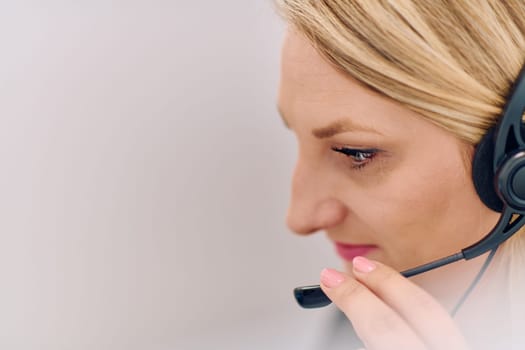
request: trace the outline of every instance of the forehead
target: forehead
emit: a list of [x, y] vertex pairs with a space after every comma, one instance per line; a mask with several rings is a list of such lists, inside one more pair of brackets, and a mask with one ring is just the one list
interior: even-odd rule
[[333, 75], [334, 69], [331, 65], [327, 64], [326, 60], [322, 57], [318, 53], [308, 40], [308, 39], [290, 27], [287, 32], [283, 43], [282, 52], [282, 72], [287, 74], [288, 78], [295, 79], [303, 81], [316, 76], [325, 76], [329, 77]]
[[300, 123], [312, 122], [308, 124], [329, 123], [335, 119], [349, 118], [354, 122], [365, 126], [383, 130], [387, 133], [391, 133], [414, 128], [422, 119], [419, 115], [389, 98], [371, 90], [349, 76], [338, 71], [324, 58], [317, 51], [304, 36], [293, 29], [289, 29], [283, 43], [281, 61], [281, 80], [278, 105], [292, 128], [300, 116]]

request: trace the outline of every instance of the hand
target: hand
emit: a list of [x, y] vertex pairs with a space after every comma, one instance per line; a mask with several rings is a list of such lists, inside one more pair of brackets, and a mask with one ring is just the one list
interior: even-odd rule
[[356, 257], [353, 262], [353, 271], [355, 278], [331, 269], [324, 269], [321, 275], [321, 287], [325, 293], [350, 320], [357, 334], [368, 350], [390, 350], [394, 349], [415, 350], [432, 349], [463, 350], [468, 348], [465, 340], [455, 323], [445, 309], [429, 294], [394, 270], [378, 262], [371, 261], [363, 257]]

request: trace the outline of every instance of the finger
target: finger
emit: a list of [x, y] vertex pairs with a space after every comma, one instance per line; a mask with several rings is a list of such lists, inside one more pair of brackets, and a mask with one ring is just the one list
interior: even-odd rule
[[467, 349], [466, 341], [447, 311], [428, 293], [391, 268], [378, 262], [371, 261], [363, 257], [356, 257], [353, 261], [353, 271], [356, 278], [399, 314], [431, 349]]
[[369, 350], [403, 349], [410, 350], [420, 350], [425, 349], [424, 343], [400, 316], [372, 292], [352, 277], [331, 269], [325, 269], [321, 274], [321, 287], [325, 293], [350, 320], [358, 336]]

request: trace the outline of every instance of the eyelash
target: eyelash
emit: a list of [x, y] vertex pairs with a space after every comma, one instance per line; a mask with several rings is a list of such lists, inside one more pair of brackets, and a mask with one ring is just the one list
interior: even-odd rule
[[352, 169], [361, 169], [371, 162], [376, 155], [379, 151], [376, 149], [355, 149], [344, 147], [332, 147], [332, 150], [336, 152], [341, 153], [348, 157], [352, 159]]

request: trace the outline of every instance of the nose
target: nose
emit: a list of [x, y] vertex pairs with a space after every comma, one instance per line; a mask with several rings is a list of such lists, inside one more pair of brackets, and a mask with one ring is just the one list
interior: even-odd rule
[[325, 230], [336, 226], [344, 221], [348, 211], [344, 203], [333, 194], [331, 190], [329, 181], [325, 180], [321, 173], [314, 169], [310, 169], [304, 164], [298, 162], [296, 166], [292, 180], [292, 188], [290, 202], [286, 219], [288, 228], [296, 233], [304, 235], [313, 233], [320, 230]]

